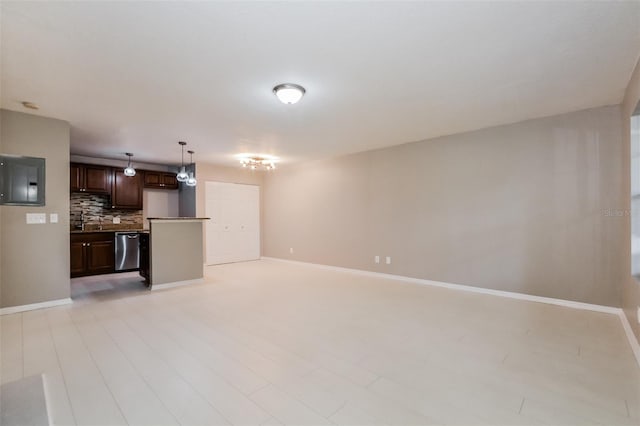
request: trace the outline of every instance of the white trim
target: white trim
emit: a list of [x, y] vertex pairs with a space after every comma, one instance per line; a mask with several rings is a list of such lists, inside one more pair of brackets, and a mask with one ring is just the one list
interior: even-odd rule
[[45, 401], [45, 403], [47, 414], [48, 424], [49, 426], [53, 426], [54, 424], [52, 420], [50, 407], [51, 405], [50, 398], [51, 400], [51, 391], [48, 387], [47, 383], [47, 379], [44, 373], [42, 373], [41, 376], [42, 382]]
[[452, 289], [455, 290], [477, 293], [528, 301], [550, 304], [572, 308], [606, 313], [618, 315], [619, 308], [607, 306], [573, 301], [546, 297], [514, 292], [463, 285], [410, 277], [349, 268], [340, 267], [269, 257], [261, 257], [261, 259], [312, 266], [323, 269], [351, 273], [378, 278], [382, 278], [412, 283]]
[[566, 307], [576, 309], [586, 310], [617, 315], [620, 319], [626, 335], [637, 362], [640, 368], [640, 346], [624, 312], [621, 308], [573, 301], [499, 290], [496, 290], [429, 280], [362, 270], [327, 265], [262, 256], [261, 259], [316, 267], [321, 269], [351, 273], [378, 278], [382, 278], [424, 285], [446, 288], [454, 290], [483, 294], [548, 304]]
[[151, 291], [161, 290], [188, 285], [195, 284], [203, 283], [205, 282], [204, 278], [199, 278], [197, 279], [180, 281], [158, 284], [152, 284]]
[[65, 299], [61, 299], [31, 304], [1, 308], [0, 309], [0, 315], [5, 315], [17, 313], [27, 311], [46, 308], [69, 304], [74, 303], [70, 297]]
[[623, 309], [619, 309], [618, 315], [619, 315], [622, 325], [632, 350], [635, 356], [637, 362], [640, 368], [640, 345], [633, 331], [626, 315]]

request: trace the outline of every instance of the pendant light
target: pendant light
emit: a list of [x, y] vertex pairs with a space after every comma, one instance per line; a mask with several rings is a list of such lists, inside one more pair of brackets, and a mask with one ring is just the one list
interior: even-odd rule
[[191, 170], [190, 170], [188, 178], [186, 181], [186, 185], [189, 186], [196, 186], [197, 182], [197, 181], [194, 175], [195, 165], [193, 162], [193, 158], [192, 157], [194, 153], [194, 151], [190, 150], [188, 152], [190, 155]]
[[136, 175], [136, 171], [131, 165], [131, 157], [134, 155], [131, 153], [125, 153], [128, 157], [128, 164], [124, 171], [125, 176], [132, 177]]
[[186, 144], [186, 142], [180, 141], [178, 142], [181, 147], [181, 167], [179, 173], [177, 173], [176, 178], [179, 182], [186, 182], [189, 177], [185, 169], [184, 162], [184, 147]]

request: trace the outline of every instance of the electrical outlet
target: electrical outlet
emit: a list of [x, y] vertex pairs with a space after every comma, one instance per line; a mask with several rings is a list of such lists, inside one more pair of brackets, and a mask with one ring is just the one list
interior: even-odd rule
[[376, 255], [374, 258], [374, 262], [377, 264], [381, 263], [380, 262], [380, 256]]
[[294, 249], [292, 248], [290, 248], [289, 252], [290, 250], [290, 254], [293, 254], [294, 253]]
[[112, 219], [113, 224], [120, 224], [121, 222], [121, 220], [119, 216], [117, 216], [113, 217], [113, 221]]
[[51, 213], [50, 216], [50, 223], [58, 223], [58, 214], [56, 213]]
[[392, 257], [388, 256], [386, 258], [386, 264], [389, 265], [391, 264], [391, 258]]

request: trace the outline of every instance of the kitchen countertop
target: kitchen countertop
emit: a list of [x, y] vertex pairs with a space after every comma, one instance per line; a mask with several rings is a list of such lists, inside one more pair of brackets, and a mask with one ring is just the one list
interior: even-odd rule
[[70, 233], [72, 234], [76, 234], [99, 233], [106, 233], [127, 232], [136, 232], [140, 233], [147, 232], [148, 234], [149, 230], [147, 229], [105, 229], [101, 230], [71, 230]]
[[208, 220], [211, 218], [205, 217], [150, 217], [146, 219], [149, 220], [173, 220], [177, 221], [184, 220]]

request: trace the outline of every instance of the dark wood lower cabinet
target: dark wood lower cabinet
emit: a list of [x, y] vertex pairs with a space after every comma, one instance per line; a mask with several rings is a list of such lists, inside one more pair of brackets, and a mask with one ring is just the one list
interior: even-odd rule
[[93, 233], [71, 234], [70, 251], [70, 269], [71, 277], [102, 274], [115, 272], [115, 236], [113, 232], [106, 232], [102, 233]]
[[73, 236], [72, 236], [70, 255], [70, 271], [71, 277], [80, 276], [85, 272], [85, 243], [77, 241], [73, 242]]
[[87, 246], [87, 272], [90, 274], [101, 274], [114, 272], [115, 268], [115, 243], [113, 238], [109, 241], [101, 241], [89, 242]]

